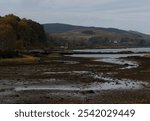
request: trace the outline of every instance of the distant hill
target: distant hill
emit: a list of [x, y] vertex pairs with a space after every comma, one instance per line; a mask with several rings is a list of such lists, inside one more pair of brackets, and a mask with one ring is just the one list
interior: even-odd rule
[[73, 25], [63, 24], [57, 23], [53, 23], [55, 24], [43, 24], [45, 31], [50, 34], [49, 35], [51, 39], [51, 44], [57, 45], [57, 49], [60, 46], [66, 46], [66, 45], [70, 48], [100, 48], [119, 47], [145, 47], [150, 46], [150, 35], [149, 35], [134, 31], [130, 31], [122, 30], [114, 28], [110, 28], [94, 27], [77, 26]]
[[44, 24], [42, 25], [32, 20], [24, 18], [22, 19], [17, 16], [11, 14], [1, 17], [0, 15], [0, 51], [15, 50], [25, 50], [40, 49], [44, 48], [65, 49], [69, 48], [70, 49], [92, 48], [108, 48], [129, 47], [150, 47], [150, 35], [149, 35], [134, 31], [129, 31], [112, 28], [92, 27], [80, 26], [65, 24], [58, 23]]
[[70, 31], [74, 30], [89, 29], [95, 29], [104, 31], [109, 32], [118, 32], [119, 33], [128, 32], [126, 31], [114, 28], [107, 28], [95, 27], [91, 27], [79, 26], [66, 24], [56, 23], [51, 23], [49, 24], [43, 24], [43, 26], [46, 32], [49, 33], [61, 33]]
[[49, 33], [58, 33], [67, 32], [68, 31], [81, 29], [86, 28], [81, 26], [76, 26], [67, 24], [53, 23], [51, 24], [43, 24], [45, 31]]

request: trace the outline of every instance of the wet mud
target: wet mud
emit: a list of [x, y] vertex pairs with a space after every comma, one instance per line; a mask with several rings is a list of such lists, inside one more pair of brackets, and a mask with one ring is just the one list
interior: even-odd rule
[[54, 103], [58, 104], [63, 103], [67, 104], [86, 103], [98, 104], [113, 103], [150, 103], [150, 58], [140, 57], [123, 57], [124, 62], [132, 62], [139, 65], [133, 68], [129, 68], [129, 66], [135, 66], [135, 65], [123, 63], [124, 64], [113, 63], [102, 61], [95, 61], [95, 58], [83, 58], [79, 57], [59, 56], [60, 57], [43, 58], [40, 63], [34, 64], [14, 65], [12, 64], [8, 65], [0, 66], [0, 103], [25, 103], [29, 104], [36, 103]]

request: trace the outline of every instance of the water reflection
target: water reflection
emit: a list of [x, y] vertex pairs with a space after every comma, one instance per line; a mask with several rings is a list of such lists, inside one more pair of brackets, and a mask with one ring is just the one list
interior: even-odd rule
[[109, 63], [122, 65], [126, 65], [127, 67], [124, 68], [128, 69], [134, 68], [138, 67], [139, 64], [138, 63], [134, 61], [129, 61], [124, 59], [120, 59], [123, 58], [128, 57], [141, 56], [141, 57], [145, 55], [146, 54], [74, 54], [70, 56], [75, 57], [82, 57], [87, 58], [85, 57], [90, 58], [95, 58], [95, 61], [97, 61]]
[[123, 48], [119, 49], [88, 49], [76, 50], [73, 51], [77, 52], [105, 52], [103, 53], [107, 52], [106, 53], [112, 52], [116, 53], [117, 52], [129, 51], [136, 52], [134, 53], [139, 52], [150, 52], [150, 48]]

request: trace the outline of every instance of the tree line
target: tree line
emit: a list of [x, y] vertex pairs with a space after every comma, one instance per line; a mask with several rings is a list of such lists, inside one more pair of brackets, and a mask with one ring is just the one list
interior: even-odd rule
[[0, 51], [19, 51], [31, 49], [36, 49], [45, 47], [47, 40], [47, 39], [43, 26], [42, 26], [38, 23], [34, 21], [30, 20], [29, 20], [25, 18], [22, 19], [17, 16], [13, 15], [14, 14], [10, 14], [2, 17], [0, 15]]

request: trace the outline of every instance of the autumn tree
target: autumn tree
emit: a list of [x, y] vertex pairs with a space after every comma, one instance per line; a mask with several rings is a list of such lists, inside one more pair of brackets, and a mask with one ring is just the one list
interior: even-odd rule
[[47, 41], [45, 32], [42, 26], [38, 23], [31, 20], [24, 19], [26, 18], [20, 19], [19, 17], [12, 14], [1, 17], [0, 18], [0, 50], [18, 50], [29, 49], [40, 48], [45, 46]]

